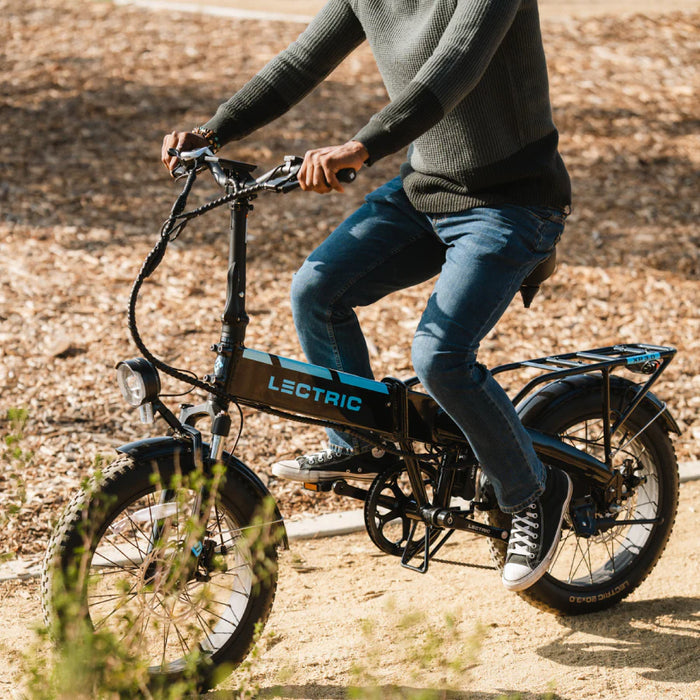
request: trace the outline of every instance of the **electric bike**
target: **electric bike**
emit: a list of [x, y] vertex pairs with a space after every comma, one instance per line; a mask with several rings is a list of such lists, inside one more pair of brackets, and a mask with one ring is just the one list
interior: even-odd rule
[[[232, 409], [245, 406], [306, 424], [338, 428], [394, 456], [371, 482], [358, 483], [352, 476], [306, 487], [352, 497], [363, 503], [367, 534], [380, 551], [398, 557], [402, 566], [424, 573], [445, 542], [459, 530], [486, 536], [496, 567], [503, 567], [511, 517], [500, 511], [492, 489], [462, 432], [419, 386], [418, 378], [374, 380], [245, 347], [247, 222], [254, 198], [294, 191], [301, 160], [294, 156], [255, 179], [255, 166], [217, 157], [206, 148], [179, 154], [179, 173], [186, 182], [134, 284], [129, 305], [129, 328], [142, 357], [119, 362], [116, 374], [124, 397], [149, 423], [159, 416], [167, 426], [167, 433], [120, 446], [117, 458], [88, 482], [70, 501], [51, 538], [41, 575], [44, 617], [58, 639], [66, 640], [71, 623], [82, 619], [94, 633], [110, 631], [148, 665], [152, 681], [169, 682], [193, 673], [202, 687], [216, 683], [220, 668], [231, 669], [245, 658], [272, 608], [278, 576], [277, 555], [288, 543], [281, 512], [261, 478], [223, 445], [232, 432]], [[649, 391], [676, 354], [672, 347], [628, 343], [513, 362], [491, 370], [495, 374], [531, 369], [533, 376], [512, 399], [542, 461], [569, 473], [574, 488], [557, 554], [544, 578], [518, 594], [534, 605], [561, 614], [587, 613], [613, 606], [640, 585], [660, 558], [672, 530], [678, 502], [678, 470], [670, 435], [681, 431], [664, 403]], [[148, 351], [136, 325], [136, 301], [142, 285], [162, 260], [168, 245], [191, 220], [225, 204], [230, 208], [230, 243], [226, 298], [219, 341], [210, 347], [215, 355], [212, 374], [201, 379], [168, 365]], [[207, 392], [204, 404], [181, 404], [178, 416], [161, 401], [160, 372]], [[199, 174], [209, 172], [225, 193], [189, 211], [187, 199]], [[532, 274], [521, 290], [527, 305], [553, 265], [551, 258]], [[351, 171], [341, 173], [345, 182], [354, 179]]]

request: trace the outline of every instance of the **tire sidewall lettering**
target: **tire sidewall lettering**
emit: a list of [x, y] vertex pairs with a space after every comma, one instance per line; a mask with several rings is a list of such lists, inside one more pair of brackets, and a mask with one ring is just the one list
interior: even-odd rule
[[588, 605], [592, 603], [597, 603], [614, 597], [624, 592], [628, 588], [630, 587], [630, 580], [626, 580], [612, 588], [600, 593], [581, 596], [571, 595], [568, 598], [568, 603], [576, 605]]

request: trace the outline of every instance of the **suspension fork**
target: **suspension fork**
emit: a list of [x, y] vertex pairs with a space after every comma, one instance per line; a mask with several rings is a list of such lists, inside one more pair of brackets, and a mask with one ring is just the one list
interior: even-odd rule
[[[230, 431], [231, 420], [228, 414], [228, 404], [220, 401], [216, 396], [210, 394], [207, 403], [203, 406], [182, 407], [180, 430], [189, 436], [192, 442], [192, 450], [196, 471], [204, 477], [204, 455], [201, 434], [194, 426], [199, 418], [207, 416], [212, 418], [211, 432], [212, 436], [209, 452], [209, 463], [215, 465], [220, 462], [223, 454], [224, 442]], [[189, 511], [193, 522], [203, 524], [209, 521], [214, 501], [212, 485], [205, 478]], [[162, 535], [165, 527], [165, 519], [155, 521], [146, 552], [151, 552]], [[158, 506], [173, 502], [176, 491], [166, 486], [161, 492]], [[203, 550], [202, 542], [198, 540], [190, 544], [192, 553], [197, 559]], [[215, 472], [210, 478], [216, 478]]]

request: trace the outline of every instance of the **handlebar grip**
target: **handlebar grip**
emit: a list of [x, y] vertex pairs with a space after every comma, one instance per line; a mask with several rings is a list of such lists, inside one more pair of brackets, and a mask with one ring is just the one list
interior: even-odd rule
[[340, 170], [335, 174], [339, 182], [347, 184], [351, 183], [357, 178], [357, 173], [354, 169], [350, 168], [345, 168]]

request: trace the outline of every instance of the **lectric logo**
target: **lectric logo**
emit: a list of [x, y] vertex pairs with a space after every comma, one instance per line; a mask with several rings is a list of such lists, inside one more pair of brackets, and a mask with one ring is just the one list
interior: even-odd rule
[[301, 382], [295, 382], [284, 378], [279, 384], [275, 376], [271, 376], [268, 386], [270, 390], [312, 401], [319, 403], [336, 406], [340, 408], [346, 408], [352, 411], [358, 411], [361, 409], [362, 401], [361, 397], [330, 391]]

